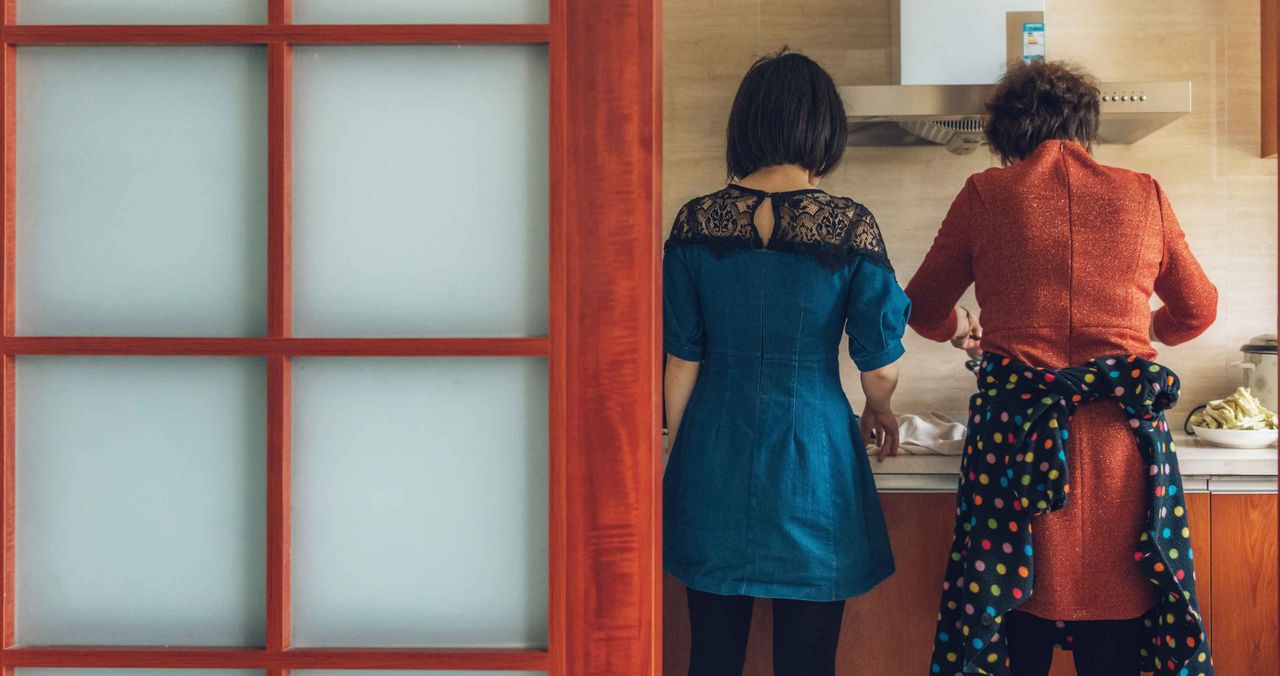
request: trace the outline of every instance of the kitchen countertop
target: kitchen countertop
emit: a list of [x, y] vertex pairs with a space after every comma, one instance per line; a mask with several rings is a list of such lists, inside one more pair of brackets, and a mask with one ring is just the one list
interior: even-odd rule
[[[1277, 464], [1277, 448], [1239, 449], [1208, 446], [1187, 435], [1179, 433], [1174, 435], [1175, 447], [1186, 491], [1256, 492], [1274, 492], [1276, 488]], [[872, 468], [876, 475], [877, 486], [884, 491], [955, 491], [960, 455], [910, 455], [901, 453], [880, 463], [871, 457]]]
[[[1189, 492], [1206, 492], [1267, 493], [1277, 491], [1277, 450], [1275, 446], [1258, 449], [1234, 449], [1207, 445], [1179, 431], [1173, 435], [1185, 490]], [[960, 455], [900, 454], [880, 462], [871, 456], [870, 461], [878, 489], [883, 492], [948, 492], [956, 490], [960, 460]], [[668, 440], [663, 434], [664, 449]]]

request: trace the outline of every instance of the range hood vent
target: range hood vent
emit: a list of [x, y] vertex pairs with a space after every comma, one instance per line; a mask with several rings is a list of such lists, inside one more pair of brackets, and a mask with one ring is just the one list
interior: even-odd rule
[[[1048, 59], [1047, 43], [1051, 43], [1045, 11], [1046, 0], [983, 0], [979, 2], [957, 2], [953, 0], [889, 0], [889, 50], [892, 81], [897, 84], [839, 87], [849, 122], [849, 146], [942, 146], [957, 154], [971, 153], [986, 142], [983, 133], [985, 103], [996, 89], [994, 83], [1010, 66]], [[1120, 81], [1101, 83], [1099, 143], [1132, 144], [1191, 111], [1191, 83], [1183, 81], [1162, 82]]]
[[[839, 87], [849, 121], [849, 146], [943, 146], [956, 154], [967, 154], [985, 143], [983, 128], [985, 103], [994, 90], [994, 85], [873, 85]], [[1107, 144], [1132, 144], [1191, 111], [1191, 82], [1114, 82], [1101, 84], [1102, 97], [1099, 142]]]

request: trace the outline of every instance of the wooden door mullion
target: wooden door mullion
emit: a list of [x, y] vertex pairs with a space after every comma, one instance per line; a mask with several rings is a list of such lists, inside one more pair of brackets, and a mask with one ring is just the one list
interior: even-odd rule
[[191, 669], [249, 669], [275, 671], [294, 669], [476, 670], [549, 671], [548, 653], [543, 650], [443, 648], [292, 648], [282, 651], [271, 651], [261, 648], [231, 647], [109, 646], [98, 645], [86, 646], [58, 645], [54, 646], [17, 646], [4, 650], [4, 668], [94, 668], [186, 670]]
[[546, 356], [549, 352], [549, 340], [545, 337], [510, 338], [325, 338], [261, 337], [215, 338], [189, 337], [132, 337], [110, 336], [75, 337], [55, 336], [0, 336], [0, 354], [21, 355], [82, 355], [223, 356], [291, 357], [295, 356], [481, 357], [520, 356], [529, 357]]
[[25, 24], [6, 26], [4, 39], [7, 43], [24, 45], [39, 44], [85, 45], [117, 44], [174, 45], [213, 45], [266, 44], [277, 42], [316, 44], [542, 44], [548, 42], [548, 26], [544, 24], [402, 24], [282, 25], [260, 24], [198, 25], [59, 25]]
[[[270, 657], [276, 657], [291, 647], [291, 361], [287, 354], [267, 358], [267, 550], [266, 649]], [[276, 40], [267, 45], [268, 153], [268, 261], [268, 337], [287, 338], [292, 336], [292, 246], [291, 229], [292, 95], [291, 44]], [[268, 21], [270, 26], [286, 26], [292, 22], [291, 0], [269, 0]], [[288, 676], [287, 668], [276, 666], [267, 669], [266, 676]]]
[[[16, 51], [13, 45], [0, 41], [0, 180], [0, 340], [15, 333], [15, 251], [16, 179], [15, 170], [16, 148]], [[0, 354], [0, 649], [7, 649], [15, 643], [15, 507], [16, 465], [14, 421], [15, 405], [15, 356]], [[0, 31], [16, 22], [16, 0], [0, 0]], [[0, 676], [13, 676], [13, 670], [0, 655]]]
[[567, 606], [568, 580], [566, 574], [566, 515], [568, 507], [566, 454], [567, 440], [566, 410], [567, 354], [567, 260], [565, 255], [566, 207], [566, 143], [567, 43], [566, 0], [549, 0], [549, 40], [548, 49], [549, 113], [548, 166], [549, 204], [548, 215], [549, 257], [548, 340], [548, 499], [549, 503], [547, 636], [549, 660], [549, 676], [567, 675]]

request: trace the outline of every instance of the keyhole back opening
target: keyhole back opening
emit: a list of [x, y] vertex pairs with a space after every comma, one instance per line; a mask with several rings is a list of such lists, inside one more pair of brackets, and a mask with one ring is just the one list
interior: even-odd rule
[[772, 196], [765, 196], [757, 206], [753, 215], [753, 223], [763, 245], [767, 247], [771, 241], [776, 224], [773, 206], [773, 200]]

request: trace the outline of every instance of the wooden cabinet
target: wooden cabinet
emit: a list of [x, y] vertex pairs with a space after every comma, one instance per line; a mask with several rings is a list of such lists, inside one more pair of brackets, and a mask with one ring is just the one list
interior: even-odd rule
[[928, 674], [942, 583], [952, 539], [956, 501], [955, 493], [884, 493], [881, 497], [895, 558], [896, 573], [865, 595], [852, 599], [847, 603], [838, 658], [841, 674]]
[[[1241, 494], [1219, 493], [1212, 496], [1211, 513], [1211, 575], [1209, 585], [1212, 589], [1213, 605], [1210, 640], [1218, 673], [1227, 676], [1261, 674], [1280, 674], [1280, 626], [1277, 619], [1277, 576], [1277, 496], [1273, 494]], [[1202, 559], [1197, 555], [1198, 566]]]
[[[1190, 493], [1187, 500], [1201, 607], [1209, 630], [1219, 675], [1280, 674], [1280, 629], [1277, 625], [1277, 526], [1276, 495]], [[875, 674], [908, 676], [927, 673], [941, 584], [952, 531], [955, 497], [954, 493], [884, 493], [881, 497], [894, 551], [897, 573], [867, 594], [850, 600], [845, 611], [838, 671], [839, 675]], [[687, 675], [689, 640], [684, 588], [668, 575], [665, 586], [664, 634], [664, 673], [669, 676]], [[771, 607], [763, 600], [756, 605], [745, 675], [771, 676]], [[1051, 676], [1074, 675], [1070, 653], [1059, 652]]]

